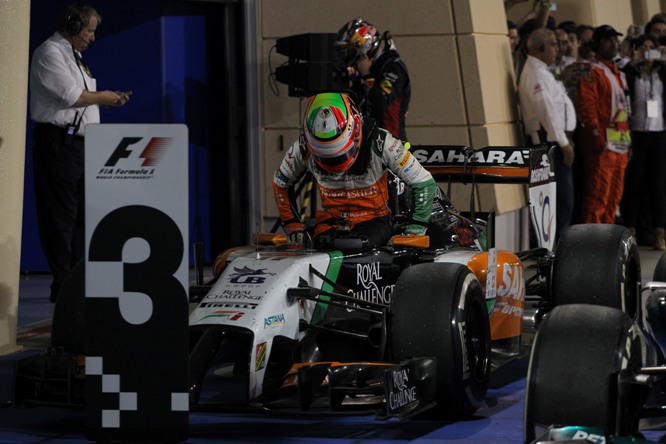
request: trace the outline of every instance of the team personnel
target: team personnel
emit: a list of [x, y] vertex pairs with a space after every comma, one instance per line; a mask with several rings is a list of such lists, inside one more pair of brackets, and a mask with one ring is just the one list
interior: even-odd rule
[[360, 17], [347, 23], [337, 33], [336, 46], [346, 66], [352, 69], [351, 86], [362, 114], [374, 119], [380, 127], [385, 129], [398, 139], [406, 142], [405, 120], [411, 97], [411, 85], [406, 65], [398, 53], [388, 31], [381, 36], [377, 28]]
[[573, 186], [572, 165], [574, 161], [574, 152], [571, 136], [576, 125], [576, 115], [574, 106], [567, 94], [564, 85], [554, 77], [549, 68], [555, 63], [558, 52], [558, 43], [555, 32], [544, 28], [540, 28], [533, 31], [527, 39], [527, 48], [528, 56], [519, 81], [519, 97], [523, 122], [528, 141], [534, 144], [545, 143], [555, 143], [558, 147], [554, 154], [557, 188], [556, 238], [560, 236], [570, 225], [573, 211]]
[[578, 113], [582, 124], [581, 137], [581, 149], [585, 166], [585, 187], [582, 205], [582, 222], [587, 223], [615, 223], [617, 209], [623, 194], [625, 169], [628, 161], [628, 152], [631, 139], [629, 128], [630, 106], [625, 76], [617, 67], [613, 59], [618, 55], [619, 43], [618, 37], [623, 35], [608, 25], [603, 25], [594, 29], [590, 46], [595, 55], [589, 75], [582, 76], [579, 82], [578, 93]]
[[303, 237], [306, 227], [298, 216], [292, 197], [292, 188], [308, 169], [317, 182], [321, 200], [322, 210], [316, 213], [316, 225], [313, 230], [315, 246], [324, 247], [330, 245], [330, 236], [338, 230], [349, 230], [352, 236], [365, 239], [370, 247], [385, 244], [394, 233], [388, 201], [387, 171], [392, 171], [411, 187], [414, 206], [410, 221], [405, 230], [407, 234], [423, 235], [426, 231], [436, 190], [436, 184], [431, 175], [403, 145], [387, 131], [378, 127], [371, 118], [363, 118], [347, 94], [333, 93], [323, 93], [310, 98], [305, 113], [302, 136], [291, 145], [281, 164], [275, 173], [273, 183], [274, 195], [284, 229], [292, 239]]
[[131, 92], [97, 91], [96, 81], [82, 59], [81, 53], [92, 46], [101, 17], [93, 7], [80, 4], [67, 6], [59, 18], [57, 31], [34, 51], [30, 71], [30, 106], [32, 119], [36, 122], [33, 135], [33, 163], [37, 211], [40, 238], [45, 255], [53, 275], [50, 300], [55, 303], [61, 286], [72, 266], [83, 257], [84, 215], [84, 129], [87, 124], [100, 122], [99, 106], [122, 107], [129, 99]]

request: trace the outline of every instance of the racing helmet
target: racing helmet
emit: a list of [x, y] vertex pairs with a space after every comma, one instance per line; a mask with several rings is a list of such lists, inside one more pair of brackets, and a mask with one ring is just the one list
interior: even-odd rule
[[305, 112], [303, 133], [306, 145], [316, 163], [324, 170], [335, 173], [341, 173], [347, 171], [355, 161], [359, 152], [362, 133], [362, 120], [360, 114], [349, 97], [342, 93], [321, 93], [310, 98]]
[[380, 33], [373, 25], [359, 17], [345, 24], [338, 32], [335, 43], [335, 46], [341, 56], [342, 61], [348, 65], [352, 65], [360, 52], [366, 54], [370, 60], [374, 59], [380, 47]]

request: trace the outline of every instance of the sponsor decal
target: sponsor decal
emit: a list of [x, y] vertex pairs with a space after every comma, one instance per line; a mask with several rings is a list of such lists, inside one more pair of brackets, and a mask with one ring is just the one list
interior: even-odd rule
[[395, 150], [395, 154], [393, 156], [393, 160], [396, 161], [397, 161], [403, 157], [405, 153], [405, 149], [403, 145], [401, 145]]
[[[167, 149], [171, 146], [175, 139], [170, 137], [153, 137], [149, 138], [141, 137], [123, 137], [101, 169], [97, 172], [96, 179], [103, 179], [123, 180], [130, 179], [151, 179], [154, 175]], [[147, 139], [148, 140], [145, 146], [140, 150], [140, 143]]]
[[398, 164], [398, 166], [400, 169], [404, 169], [407, 165], [410, 160], [412, 160], [412, 155], [407, 151], [402, 159]]
[[378, 194], [378, 190], [376, 186], [371, 186], [371, 187], [359, 189], [344, 189], [338, 190], [327, 188], [320, 188], [321, 196], [328, 198], [355, 199], [364, 197], [373, 196]]
[[601, 444], [605, 443], [605, 435], [601, 434], [589, 433], [583, 430], [578, 430], [571, 439], [574, 440], [583, 440], [587, 441]]
[[220, 318], [231, 321], [236, 321], [240, 319], [246, 312], [234, 310], [218, 310], [213, 313], [202, 318], [198, 323], [206, 319], [213, 318]]
[[386, 80], [381, 80], [379, 85], [381, 89], [385, 94], [390, 95], [392, 91], [392, 82], [389, 80], [384, 79]]
[[469, 150], [464, 148], [459, 148], [455, 147], [449, 148], [440, 148], [434, 147], [426, 149], [415, 147], [412, 150], [413, 154], [421, 164], [433, 164], [464, 165], [471, 160], [474, 164], [502, 165], [511, 166], [525, 166], [529, 165], [530, 155], [529, 149], [519, 150], [510, 150], [494, 149], [475, 151], [471, 154], [471, 159], [468, 156]]
[[459, 321], [459, 332], [462, 348], [463, 348], [462, 353], [462, 361], [463, 375], [465, 379], [469, 376], [469, 371], [470, 371], [468, 359], [468, 353], [466, 349], [467, 348], [466, 333], [466, 321]]
[[523, 280], [523, 271], [522, 266], [515, 264], [513, 266], [509, 264], [504, 264], [502, 268], [502, 276], [497, 288], [497, 302], [494, 308], [494, 312], [501, 312], [506, 315], [522, 318], [523, 312], [523, 303], [525, 296], [525, 290]]
[[205, 298], [206, 301], [211, 300], [227, 300], [236, 301], [240, 300], [253, 301], [262, 301], [262, 295], [255, 295], [249, 290], [226, 289], [220, 294], [208, 294]]
[[350, 294], [355, 298], [361, 300], [374, 303], [379, 303], [389, 305], [392, 292], [395, 285], [379, 286], [377, 282], [382, 280], [380, 262], [367, 264], [356, 264], [356, 286], [363, 288], [359, 291], [350, 290]]
[[280, 314], [271, 316], [264, 318], [264, 329], [276, 327], [276, 326], [285, 324], [285, 317], [283, 313]]
[[554, 172], [552, 171], [548, 156], [547, 154], [543, 154], [542, 159], [540, 163], [540, 167], [535, 168], [531, 171], [530, 182], [533, 185], [544, 183], [549, 181], [552, 176], [554, 176]]
[[257, 308], [258, 304], [238, 304], [216, 303], [209, 303], [203, 302], [205, 303], [201, 303], [200, 307], [205, 308], [232, 308], [246, 310], [253, 310]]
[[265, 365], [267, 344], [268, 343], [264, 342], [257, 345], [255, 349], [255, 371], [259, 371], [265, 367]]
[[266, 276], [273, 276], [276, 274], [269, 272], [265, 272], [265, 269], [252, 269], [246, 266], [242, 268], [234, 267], [234, 271], [229, 277], [229, 282], [236, 284], [262, 284], [266, 281]]
[[274, 180], [277, 185], [283, 188], [286, 188], [289, 181], [288, 177], [281, 171], [277, 169], [274, 176]]
[[[582, 441], [601, 444], [606, 443], [603, 429], [595, 427], [566, 426], [566, 427], [550, 429], [547, 435], [548, 437], [548, 442], [584, 442]], [[628, 438], [627, 442], [633, 441]]]
[[387, 401], [392, 412], [415, 402], [418, 401], [418, 397], [416, 387], [410, 383], [410, 368], [406, 367], [403, 367], [396, 370], [391, 370], [390, 372], [389, 380], [391, 384]]

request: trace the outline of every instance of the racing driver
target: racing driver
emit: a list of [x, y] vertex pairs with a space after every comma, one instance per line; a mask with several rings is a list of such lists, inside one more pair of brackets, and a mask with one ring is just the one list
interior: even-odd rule
[[404, 234], [423, 235], [426, 231], [437, 186], [432, 176], [404, 146], [401, 141], [395, 138], [387, 131], [378, 127], [375, 121], [368, 117], [363, 118], [348, 95], [340, 93], [321, 93], [310, 98], [305, 113], [301, 136], [292, 144], [275, 173], [273, 183], [274, 195], [284, 229], [293, 242], [302, 242], [306, 230], [294, 204], [292, 189], [306, 172], [310, 171], [317, 183], [321, 199], [322, 210], [317, 211], [314, 232], [314, 247], [323, 248], [329, 246], [333, 234], [339, 231], [349, 231], [349, 236], [367, 241], [367, 246], [372, 247], [386, 244], [394, 232], [388, 201], [387, 173], [389, 169], [411, 187], [414, 206]]
[[335, 45], [349, 79], [350, 86], [357, 96], [356, 102], [364, 116], [372, 117], [380, 127], [387, 129], [392, 135], [406, 142], [405, 119], [411, 96], [411, 85], [406, 65], [398, 53], [389, 32], [380, 33], [376, 27], [360, 17], [345, 24], [338, 32]]

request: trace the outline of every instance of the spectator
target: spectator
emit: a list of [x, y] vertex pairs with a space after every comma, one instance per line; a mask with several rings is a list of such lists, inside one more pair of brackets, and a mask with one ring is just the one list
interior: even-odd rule
[[554, 154], [554, 164], [557, 184], [556, 227], [556, 238], [560, 236], [570, 225], [573, 208], [573, 181], [571, 167], [574, 161], [574, 152], [571, 140], [571, 135], [576, 125], [576, 116], [573, 104], [567, 95], [562, 83], [554, 78], [549, 69], [556, 59], [558, 52], [558, 42], [553, 31], [541, 28], [532, 32], [527, 40], [528, 57], [519, 82], [519, 97], [527, 143], [532, 144], [542, 143], [557, 144], [558, 148]]
[[569, 40], [569, 45], [567, 46], [565, 55], [571, 58], [575, 61], [579, 61], [579, 54], [580, 38], [578, 29], [574, 21], [563, 21], [558, 24], [557, 29], [565, 32]]
[[30, 105], [32, 118], [35, 122], [33, 137], [33, 163], [38, 223], [42, 246], [53, 275], [50, 300], [55, 303], [62, 284], [72, 267], [83, 257], [84, 215], [84, 127], [90, 123], [100, 123], [99, 106], [122, 107], [129, 99], [131, 92], [97, 91], [96, 81], [81, 58], [81, 53], [90, 47], [94, 41], [96, 29], [102, 18], [92, 6], [76, 4], [67, 7], [59, 18], [57, 31], [34, 51], [30, 71]]
[[579, 54], [579, 59], [590, 61], [594, 60], [594, 52], [590, 46], [590, 41], [592, 37], [594, 29], [591, 25], [581, 24], [577, 26], [579, 31], [578, 33], [580, 37]]
[[507, 21], [507, 26], [508, 34], [510, 45], [511, 52], [513, 55], [519, 44], [519, 39], [518, 28], [515, 23], [511, 21]]
[[624, 174], [627, 163], [630, 140], [629, 124], [630, 108], [625, 77], [619, 70], [614, 62], [619, 46], [618, 36], [623, 35], [608, 25], [603, 25], [595, 28], [590, 45], [595, 54], [595, 59], [589, 76], [583, 76], [579, 82], [578, 95], [578, 115], [583, 127], [581, 133], [581, 147], [585, 169], [585, 186], [582, 205], [582, 221], [586, 223], [614, 223], [624, 186]]
[[624, 70], [631, 99], [632, 113], [630, 123], [632, 134], [632, 150], [625, 177], [625, 188], [621, 205], [623, 222], [635, 234], [644, 195], [649, 197], [652, 226], [653, 248], [662, 251], [666, 250], [666, 241], [664, 231], [666, 224], [666, 183], [663, 172], [666, 168], [666, 126], [664, 120], [664, 106], [666, 102], [666, 70], [662, 64], [657, 38], [650, 34], [644, 34], [633, 41], [633, 61]]
[[654, 18], [645, 25], [645, 29], [644, 33], [650, 35], [654, 37], [658, 40], [666, 35], [666, 22], [660, 18]]
[[578, 27], [578, 34], [580, 38], [580, 42], [583, 43], [588, 43], [591, 39], [592, 41], [593, 33], [595, 28], [593, 26], [585, 24], [579, 24]]
[[561, 29], [556, 29], [555, 34], [558, 45], [558, 53], [554, 64], [549, 67], [556, 77], [561, 80], [564, 75], [566, 68], [574, 63], [576, 59], [567, 54], [571, 54], [570, 47], [570, 42], [567, 33]]

